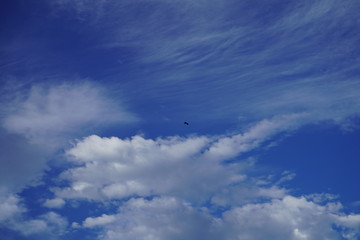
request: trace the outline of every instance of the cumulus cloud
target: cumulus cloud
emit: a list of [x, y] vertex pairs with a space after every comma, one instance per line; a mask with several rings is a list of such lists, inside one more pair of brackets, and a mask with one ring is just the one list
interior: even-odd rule
[[73, 162], [83, 165], [69, 169], [62, 174], [62, 178], [70, 180], [72, 186], [56, 191], [57, 196], [68, 198], [80, 198], [103, 199], [122, 198], [134, 195], [145, 196], [155, 194], [172, 193], [190, 197], [193, 196], [197, 198], [213, 189], [217, 188], [224, 184], [240, 180], [244, 177], [236, 173], [237, 166], [223, 166], [219, 164], [198, 156], [211, 140], [205, 137], [195, 137], [187, 138], [173, 137], [165, 139], [146, 139], [140, 136], [136, 136], [130, 139], [108, 138], [103, 138], [93, 135], [77, 143], [68, 153]]
[[[148, 196], [155, 194], [167, 194], [179, 196], [186, 198], [196, 198], [201, 202], [221, 189], [232, 184], [238, 184], [244, 181], [246, 174], [242, 171], [247, 163], [239, 161], [223, 165], [223, 161], [230, 160], [242, 154], [260, 146], [272, 136], [281, 132], [296, 128], [302, 115], [290, 115], [262, 121], [252, 127], [243, 133], [230, 136], [217, 136], [212, 137], [200, 136], [184, 138], [180, 137], [158, 138], [154, 140], [146, 139], [141, 136], [135, 136], [130, 139], [121, 139], [116, 137], [104, 138], [94, 135], [85, 138], [77, 142], [72, 148], [67, 151], [67, 156], [76, 166], [64, 172], [60, 177], [70, 181], [70, 186], [56, 190], [56, 195], [62, 198], [119, 199], [135, 195]], [[281, 194], [282, 190], [273, 188], [269, 190], [252, 189], [248, 191], [253, 195], [262, 194], [263, 196], [275, 194]]]
[[0, 197], [0, 223], [4, 223], [4, 222], [17, 216], [18, 216], [24, 212], [24, 208], [20, 205], [20, 201], [18, 197], [16, 195], [12, 195], [4, 196], [2, 192], [1, 194]]
[[111, 216], [112, 220], [111, 224], [104, 226], [105, 230], [102, 239], [130, 239], [196, 239], [202, 238], [205, 239], [214, 239], [209, 231], [211, 228], [212, 220], [206, 213], [202, 214], [188, 204], [180, 201], [172, 197], [162, 197], [151, 200], [139, 199], [132, 199], [127, 202], [119, 209], [119, 213]]
[[294, 173], [284, 171], [277, 180], [270, 176], [264, 179], [252, 177], [246, 172], [255, 163], [239, 159], [240, 154], [262, 147], [276, 135], [283, 132], [292, 131], [308, 121], [308, 114], [294, 114], [261, 121], [242, 133], [229, 136], [211, 136], [174, 137], [151, 139], [147, 139], [141, 136], [135, 136], [129, 139], [121, 139], [116, 137], [104, 138], [94, 135], [82, 139], [67, 151], [67, 157], [75, 165], [61, 174], [61, 178], [70, 184], [66, 187], [54, 189], [56, 195], [61, 198], [90, 199], [97, 201], [104, 201], [117, 199], [122, 201], [117, 212], [87, 217], [82, 223], [74, 223], [74, 226], [101, 229], [99, 239], [199, 239], [200, 237], [208, 239], [267, 239], [267, 238], [296, 240], [335, 239], [343, 238], [355, 240], [359, 233], [358, 215], [343, 213], [341, 204], [335, 201], [335, 196], [328, 194], [314, 194], [298, 197], [290, 195], [290, 189], [282, 188], [281, 184], [294, 178]]
[[[116, 214], [103, 216], [96, 218], [88, 218], [84, 223], [84, 227], [93, 227], [98, 220], [99, 225], [108, 222], [102, 226], [104, 230], [101, 238], [106, 240], [117, 239], [197, 239], [201, 238], [208, 239], [244, 239], [248, 240], [263, 239], [310, 240], [325, 239], [334, 240], [342, 237], [355, 240], [358, 235], [359, 215], [345, 215], [340, 212], [341, 206], [337, 203], [328, 203], [324, 205], [319, 205], [302, 197], [295, 197], [287, 195], [280, 199], [275, 199], [268, 202], [255, 204], [248, 204], [225, 211], [217, 217], [211, 215], [208, 208], [194, 208], [191, 204], [172, 197], [161, 197], [148, 200], [141, 198], [129, 200], [121, 206]], [[333, 225], [343, 228], [340, 232], [334, 230]], [[94, 220], [94, 225], [86, 226], [88, 220]]]
[[34, 219], [28, 219], [24, 218], [14, 219], [15, 220], [5, 227], [18, 231], [23, 235], [28, 236], [34, 235], [37, 236], [43, 236], [41, 237], [47, 236], [50, 238], [58, 239], [61, 235], [65, 233], [68, 223], [66, 219], [58, 214], [54, 212], [49, 212]]
[[[343, 217], [340, 211], [341, 206], [337, 203], [329, 203], [325, 205], [319, 205], [313, 202], [307, 200], [303, 197], [298, 198], [291, 196], [286, 196], [281, 199], [275, 199], [270, 202], [257, 204], [249, 204], [232, 209], [224, 213], [223, 226], [227, 228], [227, 232], [234, 234], [240, 239], [291, 239], [295, 240], [306, 239], [310, 240], [321, 239], [338, 239], [341, 234], [333, 229], [333, 224], [337, 224]], [[343, 223], [338, 225], [346, 227]], [[232, 239], [230, 236], [225, 239]], [[356, 239], [354, 238], [346, 238], [349, 239]]]
[[28, 210], [24, 205], [21, 200], [21, 198], [16, 195], [8, 195], [0, 194], [0, 227], [10, 229], [19, 233], [24, 236], [28, 236], [35, 235], [38, 237], [47, 237], [53, 239], [57, 239], [57, 236], [63, 235], [68, 224], [66, 219], [58, 214], [53, 212], [48, 212], [44, 214], [37, 217], [31, 218], [27, 215]]
[[112, 215], [108, 215], [104, 214], [102, 216], [93, 218], [94, 217], [89, 217], [85, 219], [84, 223], [83, 221], [83, 226], [86, 227], [90, 228], [92, 227], [106, 225], [115, 221], [116, 217]]
[[284, 129], [293, 127], [295, 117], [283, 118], [260, 122], [244, 134], [239, 134], [229, 137], [192, 137], [186, 138], [176, 137], [152, 139], [146, 139], [140, 136], [135, 136], [130, 139], [121, 139], [116, 137], [104, 138], [94, 135], [77, 142], [75, 146], [66, 152], [73, 163], [81, 165], [65, 171], [61, 178], [70, 180], [71, 186], [56, 191], [57, 196], [65, 198], [80, 198], [103, 199], [122, 198], [135, 195], [144, 196], [155, 194], [172, 194], [188, 198], [198, 198], [204, 200], [212, 194], [225, 186], [243, 181], [246, 176], [240, 172], [244, 166], [240, 163], [222, 164], [222, 161], [231, 159], [258, 146], [272, 135]]
[[65, 201], [63, 199], [59, 198], [56, 198], [52, 199], [48, 199], [44, 202], [44, 206], [48, 208], [61, 208], [65, 205]]

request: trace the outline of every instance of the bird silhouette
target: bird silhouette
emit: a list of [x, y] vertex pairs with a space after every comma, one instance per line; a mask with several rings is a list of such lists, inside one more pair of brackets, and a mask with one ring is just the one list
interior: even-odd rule
[[184, 122], [184, 125], [189, 125], [189, 123], [188, 122]]

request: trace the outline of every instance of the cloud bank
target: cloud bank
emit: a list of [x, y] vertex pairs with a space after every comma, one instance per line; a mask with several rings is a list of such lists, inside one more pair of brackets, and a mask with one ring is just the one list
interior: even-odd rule
[[294, 177], [291, 173], [286, 173], [277, 181], [271, 178], [255, 177], [248, 173], [254, 163], [241, 158], [241, 154], [265, 147], [268, 140], [283, 132], [291, 131], [300, 126], [302, 115], [292, 115], [262, 121], [250, 128], [245, 133], [228, 136], [171, 137], [167, 138], [147, 139], [141, 136], [135, 136], [130, 139], [121, 139], [116, 137], [104, 138], [93, 135], [78, 141], [67, 153], [69, 159], [75, 165], [61, 174], [60, 178], [66, 182], [68, 186], [54, 189], [54, 195], [68, 200], [106, 202], [119, 201], [117, 210], [111, 213], [105, 212], [98, 216], [92, 216], [72, 225], [98, 230], [100, 239], [222, 239], [289, 239], [293, 240], [338, 239], [342, 238], [356, 240], [359, 236], [360, 216], [356, 214], [345, 214], [340, 203], [331, 195], [325, 194], [302, 196], [291, 195], [291, 190], [281, 186], [283, 182], [290, 180]]
[[[111, 215], [103, 215], [99, 217], [88, 218], [84, 221], [83, 226], [89, 228], [102, 226], [104, 228], [101, 239], [175, 239], [197, 239], [201, 238], [208, 239], [244, 239], [248, 240], [263, 239], [286, 239], [295, 240], [338, 239], [342, 238], [357, 240], [360, 221], [359, 215], [344, 215], [338, 212], [342, 206], [337, 203], [329, 203], [325, 205], [319, 205], [312, 202], [303, 197], [294, 197], [288, 195], [281, 199], [274, 199], [266, 203], [248, 204], [230, 209], [222, 213], [221, 217], [213, 217], [206, 208], [195, 208], [188, 203], [172, 197], [162, 197], [146, 200], [141, 198], [129, 200], [118, 209], [118, 213]], [[340, 232], [334, 230], [334, 225], [344, 230]]]
[[179, 137], [159, 138], [154, 140], [136, 136], [130, 139], [120, 139], [116, 137], [104, 138], [94, 135], [77, 142], [75, 146], [67, 151], [68, 157], [76, 166], [64, 172], [61, 177], [66, 180], [70, 180], [71, 187], [60, 189], [56, 192], [59, 197], [66, 198], [105, 199], [130, 197], [134, 195], [145, 196], [164, 194], [177, 195], [186, 198], [197, 198], [202, 202], [225, 186], [241, 182], [246, 176], [241, 174], [241, 170], [244, 166], [238, 163], [228, 164], [222, 162], [237, 157], [242, 153], [247, 152], [261, 146], [261, 144], [279, 132], [296, 128], [300, 115], [292, 115], [263, 121], [252, 127], [246, 133], [229, 136], [209, 137], [204, 136], [183, 138]]

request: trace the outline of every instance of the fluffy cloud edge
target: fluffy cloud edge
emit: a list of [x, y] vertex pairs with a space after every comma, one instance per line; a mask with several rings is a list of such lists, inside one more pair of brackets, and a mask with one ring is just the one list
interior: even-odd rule
[[[249, 240], [273, 238], [277, 239], [300, 240], [305, 239], [309, 240], [324, 239], [334, 240], [340, 237], [353, 240], [357, 239], [360, 233], [360, 215], [346, 215], [341, 210], [342, 206], [337, 202], [330, 202], [320, 205], [309, 200], [304, 197], [297, 197], [286, 195], [280, 199], [275, 199], [262, 203], [251, 203], [226, 210], [216, 216], [212, 215], [210, 209], [203, 207], [199, 208], [173, 197], [158, 197], [148, 200], [142, 198], [130, 199], [121, 206], [115, 214], [108, 215], [104, 214], [99, 217], [89, 217], [81, 225], [86, 228], [98, 227], [103, 230], [100, 239], [110, 240], [115, 239], [145, 239], [149, 238], [160, 239], [198, 239], [199, 235], [207, 239], [224, 239], [228, 240], [236, 238]], [[334, 226], [338, 227], [336, 231]]]
[[48, 208], [62, 208], [65, 204], [66, 203], [63, 199], [59, 198], [55, 198], [53, 199], [49, 199], [45, 200], [44, 204], [43, 205]]
[[7, 94], [13, 96], [11, 101], [5, 105], [5, 110], [2, 114], [2, 125], [7, 131], [22, 135], [26, 137], [32, 142], [45, 144], [49, 147], [51, 143], [56, 144], [62, 139], [74, 138], [80, 130], [90, 126], [103, 126], [107, 124], [135, 122], [139, 120], [136, 116], [125, 109], [124, 104], [120, 103], [120, 100], [111, 99], [106, 92], [106, 89], [96, 85], [90, 81], [80, 81], [79, 79], [78, 83], [64, 83], [48, 85], [40, 84], [34, 85], [26, 91], [22, 89]]

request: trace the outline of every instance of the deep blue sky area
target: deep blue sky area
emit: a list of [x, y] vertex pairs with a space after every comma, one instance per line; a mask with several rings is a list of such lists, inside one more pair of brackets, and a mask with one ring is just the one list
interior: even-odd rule
[[360, 239], [360, 193], [359, 188], [360, 124], [360, 2], [356, 0], [318, 0], [314, 1], [252, 0], [120, 0], [6, 0], [1, 2], [0, 19], [0, 240], [59, 239], [122, 240], [155, 239], [159, 240], [202, 239], [281, 240]]
[[305, 190], [309, 193], [316, 192], [328, 192], [339, 196], [344, 203], [349, 204], [356, 201], [360, 196], [360, 192], [355, 186], [358, 178], [359, 160], [360, 152], [357, 141], [360, 137], [360, 133], [358, 129], [350, 132], [344, 132], [343, 130], [333, 127], [309, 126], [302, 129], [294, 135], [287, 138], [280, 143], [278, 147], [273, 148], [265, 152], [261, 160], [263, 164], [281, 169], [285, 169], [296, 173], [296, 177], [292, 181], [298, 193]]

